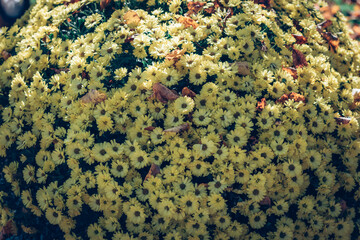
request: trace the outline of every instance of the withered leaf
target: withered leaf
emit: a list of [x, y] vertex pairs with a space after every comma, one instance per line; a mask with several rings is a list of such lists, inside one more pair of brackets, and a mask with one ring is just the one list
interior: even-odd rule
[[152, 131], [156, 128], [152, 126], [150, 126], [145, 128], [144, 129], [144, 130], [151, 131]]
[[291, 74], [291, 76], [295, 79], [297, 79], [297, 72], [296, 68], [290, 67], [282, 67], [283, 70]]
[[339, 124], [349, 124], [351, 119], [350, 117], [336, 117], [335, 119], [338, 125]]
[[182, 90], [182, 96], [187, 96], [191, 98], [194, 98], [196, 95], [196, 93], [191, 90], [187, 87], [184, 87]]
[[198, 25], [195, 20], [192, 19], [188, 17], [180, 16], [177, 20], [178, 22], [183, 24], [186, 28], [189, 27], [193, 27], [195, 30], [198, 26]]
[[352, 94], [354, 98], [354, 101], [360, 102], [360, 89], [352, 89]]
[[319, 33], [320, 31], [320, 33], [326, 28], [332, 25], [332, 21], [330, 20], [326, 20], [318, 24], [316, 28]]
[[300, 68], [308, 65], [308, 62], [307, 64], [306, 59], [303, 53], [296, 49], [293, 49], [292, 55], [293, 59], [293, 63], [295, 67], [296, 68]]
[[259, 203], [260, 205], [265, 206], [271, 206], [271, 200], [269, 196], [265, 196]]
[[149, 171], [146, 176], [145, 175], [144, 181], [148, 180], [151, 176], [155, 176], [154, 177], [158, 174], [160, 173], [160, 167], [157, 165], [153, 163], [152, 164], [149, 170]]
[[187, 11], [186, 15], [189, 16], [193, 14], [196, 14], [202, 9], [205, 4], [204, 2], [188, 2], [187, 6], [188, 8], [188, 13]]
[[322, 33], [323, 38], [327, 40], [329, 45], [330, 50], [335, 53], [339, 45], [340, 41], [337, 36], [336, 36], [329, 32], [326, 32]]
[[1, 54], [3, 59], [6, 61], [10, 56], [11, 58], [11, 54], [5, 50], [3, 50]]
[[164, 133], [169, 132], [173, 132], [177, 133], [188, 130], [190, 127], [189, 123], [187, 123], [171, 128], [167, 129], [163, 131]]
[[69, 70], [69, 68], [59, 68], [61, 69], [53, 68], [49, 68], [52, 70], [57, 74], [58, 74], [63, 71], [66, 72], [70, 71]]
[[131, 10], [127, 11], [124, 15], [123, 18], [126, 24], [130, 26], [136, 26], [140, 23], [140, 19], [141, 20], [139, 16], [135, 11]]
[[234, 62], [236, 68], [237, 66], [237, 73], [242, 76], [246, 76], [251, 74], [248, 62]]
[[98, 91], [94, 89], [91, 89], [89, 92], [82, 97], [81, 97], [80, 101], [85, 104], [88, 103], [92, 103], [97, 104], [106, 100], [106, 98], [107, 98], [105, 93], [101, 93]]
[[220, 6], [219, 0], [215, 0], [213, 3], [213, 6], [210, 7], [203, 10], [210, 14], [215, 13], [217, 8], [221, 7]]
[[280, 98], [281, 99], [276, 100], [276, 103], [283, 103], [289, 99], [289, 98], [287, 94], [283, 94]]
[[276, 103], [283, 103], [288, 100], [291, 99], [292, 99], [296, 102], [300, 102], [301, 101], [305, 103], [306, 101], [305, 97], [303, 95], [293, 92], [289, 93], [291, 94], [284, 94], [279, 98], [281, 99], [276, 100]]
[[101, 10], [103, 10], [110, 4], [111, 0], [101, 0], [100, 2], [100, 6]]
[[254, 3], [258, 4], [265, 8], [270, 8], [271, 6], [271, 4], [272, 0], [254, 0]]
[[165, 103], [170, 100], [176, 100], [179, 96], [175, 93], [160, 83], [155, 83], [153, 86], [153, 94], [148, 98], [151, 99], [155, 98], [157, 99], [161, 102]]
[[179, 50], [181, 49], [176, 49], [170, 52], [170, 53], [166, 55], [165, 59], [171, 61], [169, 60], [174, 60], [176, 63], [181, 57], [182, 56], [183, 56], [186, 50], [185, 49]]
[[258, 102], [257, 105], [256, 109], [259, 111], [261, 111], [265, 108], [266, 104], [266, 99], [264, 98], [262, 98], [261, 101]]
[[289, 98], [294, 100], [295, 102], [299, 102], [301, 101], [305, 103], [306, 101], [305, 97], [303, 95], [293, 92], [292, 91], [289, 95]]
[[125, 39], [125, 43], [127, 43], [132, 42], [135, 38], [135, 37], [139, 35], [137, 32], [136, 34], [134, 34], [130, 36]]
[[18, 232], [18, 230], [14, 221], [13, 220], [9, 220], [3, 227], [1, 230], [0, 235], [0, 240], [3, 240], [8, 239], [9, 236], [16, 236]]
[[301, 35], [296, 34], [292, 34], [292, 35], [295, 39], [296, 40], [296, 44], [300, 44], [299, 45], [307, 43], [307, 41], [306, 37], [305, 37]]
[[72, 0], [64, 2], [64, 5], [67, 6], [70, 4], [75, 3], [81, 1], [79, 0]]

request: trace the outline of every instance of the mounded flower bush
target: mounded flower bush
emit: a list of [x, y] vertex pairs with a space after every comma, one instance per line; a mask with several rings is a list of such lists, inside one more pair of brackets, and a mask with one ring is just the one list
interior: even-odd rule
[[359, 166], [360, 146], [358, 121], [359, 117], [360, 59], [359, 44], [351, 39], [343, 16], [339, 13], [330, 21], [326, 21], [314, 7], [315, 1], [247, 1], [229, 0], [192, 2], [179, 0], [121, 1], [81, 1], [39, 0], [11, 29], [3, 28], [0, 37], [0, 110], [0, 196], [1, 226], [5, 226], [5, 234], [22, 233], [26, 239], [132, 239], [354, 239], [359, 235], [360, 173]]

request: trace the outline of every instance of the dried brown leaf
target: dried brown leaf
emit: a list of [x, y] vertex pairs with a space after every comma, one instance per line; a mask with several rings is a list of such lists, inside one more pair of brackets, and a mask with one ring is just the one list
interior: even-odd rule
[[295, 39], [296, 40], [296, 44], [300, 44], [299, 45], [307, 43], [307, 41], [306, 37], [303, 36], [298, 34], [292, 34], [292, 35]]
[[144, 130], [151, 131], [152, 131], [156, 128], [152, 126], [150, 126], [145, 128], [144, 129]]
[[187, 6], [188, 8], [188, 12], [185, 14], [188, 16], [193, 15], [191, 14], [196, 14], [204, 7], [205, 3], [203, 2], [188, 2]]
[[318, 24], [316, 28], [319, 33], [320, 31], [320, 33], [326, 28], [332, 25], [332, 21], [330, 20], [326, 20]]
[[360, 106], [360, 89], [354, 89], [353, 88], [352, 93], [354, 100], [352, 104], [351, 104], [349, 108], [352, 110], [353, 110], [358, 107]]
[[213, 6], [212, 6], [208, 8], [204, 9], [204, 11], [210, 14], [215, 13], [217, 8], [221, 7], [219, 1], [220, 0], [216, 0], [213, 2]]
[[163, 131], [164, 133], [169, 132], [173, 132], [177, 133], [188, 130], [190, 127], [189, 123], [187, 123], [171, 128], [167, 129]]
[[124, 14], [123, 18], [126, 24], [130, 26], [136, 26], [140, 23], [140, 19], [141, 20], [139, 16], [135, 11], [131, 10], [130, 10]]
[[306, 101], [305, 97], [303, 95], [293, 92], [292, 91], [289, 95], [289, 98], [294, 100], [295, 102], [299, 102], [301, 101], [305, 103]]
[[134, 34], [130, 36], [125, 39], [125, 43], [128, 43], [133, 41], [136, 37], [136, 36], [140, 35], [137, 33], [135, 34]]
[[336, 117], [335, 119], [338, 125], [339, 124], [349, 124], [351, 120], [351, 118], [349, 117]]
[[10, 56], [11, 58], [11, 54], [5, 50], [3, 50], [1, 54], [3, 59], [6, 61]]
[[337, 36], [336, 36], [329, 32], [325, 32], [323, 33], [322, 34], [323, 38], [327, 40], [329, 45], [330, 51], [334, 52], [335, 53], [339, 45], [340, 41]]
[[100, 2], [100, 6], [101, 10], [103, 10], [110, 4], [111, 0], [101, 0]]
[[296, 102], [300, 102], [301, 101], [305, 103], [306, 101], [305, 97], [303, 95], [293, 92], [289, 93], [291, 94], [284, 94], [279, 98], [281, 99], [276, 100], [276, 103], [283, 103], [288, 100], [291, 99], [292, 99]]
[[254, 3], [258, 4], [265, 8], [270, 8], [272, 3], [272, 0], [254, 0]]
[[196, 93], [191, 90], [187, 87], [184, 87], [182, 90], [182, 96], [187, 96], [191, 98], [194, 98], [196, 95]]
[[195, 30], [198, 26], [198, 22], [197, 24], [196, 21], [188, 17], [180, 16], [177, 20], [178, 22], [183, 24], [186, 28], [189, 27], [193, 27]]
[[236, 62], [233, 64], [237, 65], [234, 67], [237, 67], [237, 73], [242, 76], [246, 76], [251, 74], [248, 62]]
[[87, 94], [82, 97], [81, 97], [80, 101], [85, 104], [88, 103], [92, 103], [97, 104], [106, 100], [106, 98], [107, 98], [105, 93], [101, 93], [98, 91], [94, 89], [91, 89]]
[[165, 59], [171, 61], [169, 60], [174, 60], [176, 63], [181, 57], [182, 56], [183, 56], [186, 50], [185, 49], [179, 50], [181, 49], [176, 49], [170, 52], [170, 53], [166, 55]]
[[296, 68], [290, 67], [282, 67], [283, 70], [291, 74], [291, 76], [295, 79], [297, 79], [297, 72]]
[[283, 103], [289, 99], [289, 96], [287, 94], [283, 94], [280, 98], [281, 99], [276, 100], [276, 103]]
[[16, 236], [18, 231], [18, 230], [14, 221], [13, 220], [9, 220], [3, 227], [0, 233], [0, 240], [4, 240], [11, 236]]
[[354, 89], [353, 88], [352, 93], [354, 99], [354, 102], [360, 102], [360, 89]]
[[52, 70], [57, 74], [58, 74], [63, 71], [66, 72], [70, 71], [69, 70], [69, 68], [59, 68], [61, 69], [53, 68], [49, 68]]
[[74, 3], [81, 1], [79, 0], [72, 0], [64, 2], [64, 5], [67, 6]]
[[306, 59], [303, 53], [296, 49], [293, 49], [292, 55], [293, 59], [293, 63], [295, 67], [296, 68], [300, 68], [308, 65], [308, 62], [307, 64]]
[[155, 98], [157, 99], [161, 102], [165, 103], [170, 100], [176, 100], [179, 96], [171, 90], [166, 87], [160, 83], [155, 83], [153, 86], [153, 94], [148, 98], [151, 99]]
[[271, 200], [269, 196], [265, 196], [259, 203], [260, 205], [265, 206], [271, 206]]
[[264, 98], [262, 98], [261, 101], [258, 102], [257, 105], [256, 109], [261, 112], [265, 107], [266, 105], [266, 99]]
[[157, 165], [153, 163], [152, 164], [149, 170], [149, 171], [144, 180], [144, 181], [148, 180], [151, 176], [155, 176], [154, 177], [158, 174], [160, 173], [160, 167]]

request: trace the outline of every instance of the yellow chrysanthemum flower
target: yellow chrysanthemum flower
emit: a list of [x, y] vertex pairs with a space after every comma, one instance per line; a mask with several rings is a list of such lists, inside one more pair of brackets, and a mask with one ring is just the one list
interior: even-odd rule
[[195, 104], [193, 100], [189, 97], [185, 96], [184, 97], [180, 97], [175, 100], [174, 104], [174, 108], [177, 113], [182, 114], [186, 114], [190, 113], [193, 109]]

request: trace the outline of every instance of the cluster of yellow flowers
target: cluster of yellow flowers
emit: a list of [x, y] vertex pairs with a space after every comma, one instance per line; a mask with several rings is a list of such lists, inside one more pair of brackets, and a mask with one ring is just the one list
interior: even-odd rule
[[[56, 227], [65, 239], [337, 239], [350, 239], [359, 234], [360, 220], [360, 171], [359, 97], [356, 92], [360, 87], [360, 45], [350, 38], [343, 16], [339, 13], [333, 21], [324, 23], [320, 13], [314, 10], [314, 1], [276, 1], [202, 0], [197, 2], [186, 0], [116, 1], [100, 10], [100, 1], [39, 0], [13, 27], [0, 30], [0, 96], [1, 100], [0, 137], [0, 195], [1, 227], [18, 214], [40, 219], [49, 226]], [[23, 232], [36, 234], [35, 221], [19, 222]], [[10, 197], [21, 198], [22, 211], [11, 208]]]

